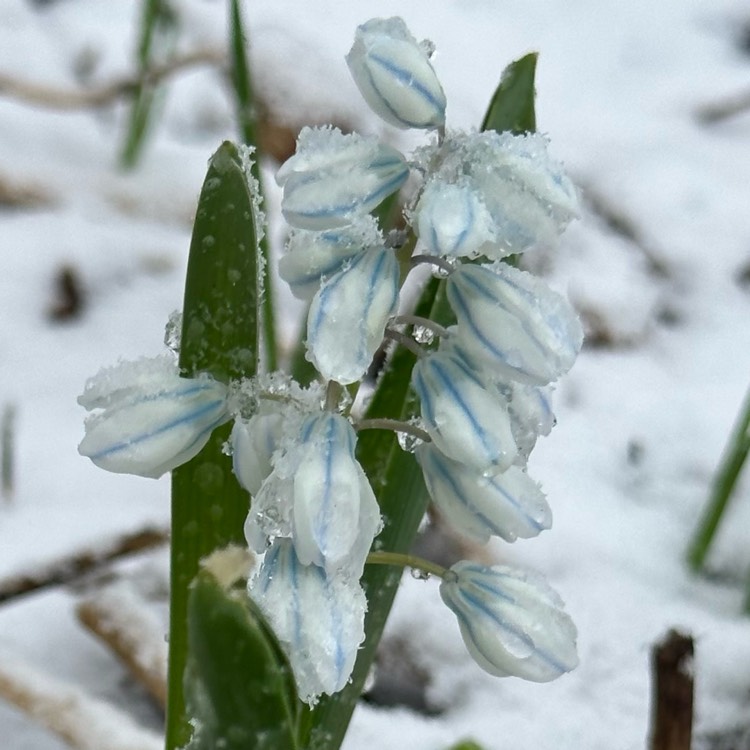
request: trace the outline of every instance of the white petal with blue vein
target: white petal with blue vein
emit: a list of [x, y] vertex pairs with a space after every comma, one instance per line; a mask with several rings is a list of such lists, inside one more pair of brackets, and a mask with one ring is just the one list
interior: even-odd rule
[[385, 248], [371, 248], [353, 258], [350, 264], [327, 281], [314, 297], [308, 314], [307, 341], [308, 357], [324, 378], [346, 385], [360, 380], [366, 372], [376, 351], [382, 342], [387, 321], [396, 313], [398, 306], [399, 268], [393, 251]]
[[356, 578], [361, 574], [364, 562], [380, 523], [378, 506], [371, 489], [354, 455], [356, 435], [350, 423], [340, 415], [329, 412], [317, 417], [310, 417], [303, 427], [301, 451], [302, 456], [294, 475], [293, 538], [298, 557], [303, 564], [314, 564], [324, 568], [329, 574], [343, 569]]
[[420, 400], [422, 418], [433, 442], [444, 454], [481, 472], [490, 475], [507, 469], [517, 456], [517, 448], [512, 435], [509, 416], [504, 402], [482, 377], [457, 355], [447, 351], [439, 351], [419, 360], [412, 371], [412, 384]]
[[445, 122], [446, 97], [423, 45], [418, 44], [401, 18], [393, 17], [388, 19], [375, 18], [358, 27], [353, 46], [346, 58], [351, 73], [362, 95], [373, 111], [390, 124], [400, 128], [441, 128]]
[[226, 386], [207, 376], [186, 379], [179, 376], [177, 365], [172, 359], [161, 357], [124, 363], [116, 367], [104, 369], [88, 382], [79, 402], [88, 409], [102, 409], [87, 418], [85, 425], [86, 433], [78, 448], [80, 454], [90, 458], [97, 466], [116, 473], [127, 473], [152, 478], [156, 478], [193, 458], [207, 442], [213, 429], [229, 419]]
[[499, 262], [491, 267], [465, 264], [451, 274], [447, 282], [447, 297], [458, 321], [457, 340], [468, 354], [499, 374], [514, 380], [540, 385], [550, 383], [570, 369], [582, 345], [583, 333], [578, 317], [568, 302], [537, 277]]
[[339, 576], [329, 577], [322, 568], [314, 565], [304, 565], [299, 561], [290, 540], [278, 539], [269, 549], [256, 577], [249, 582], [249, 594], [259, 606], [271, 625], [290, 661], [299, 693], [301, 699], [313, 705], [321, 694], [333, 694], [343, 689], [349, 680], [360, 644], [364, 639], [364, 615], [366, 608], [366, 599], [357, 579]]
[[428, 491], [434, 503], [450, 526], [464, 535], [481, 543], [487, 542], [491, 536], [497, 536], [511, 543], [518, 538], [532, 538], [552, 525], [551, 511], [539, 486], [520, 468], [512, 466], [503, 472], [486, 478], [475, 469], [446, 457], [433, 445], [426, 443], [417, 447], [416, 456], [421, 467]]
[[548, 682], [575, 668], [578, 663], [576, 647], [577, 630], [570, 617], [563, 610], [563, 601], [538, 573], [508, 566], [486, 567], [473, 562], [461, 561], [451, 567], [440, 586], [440, 594], [446, 605], [456, 614], [463, 639], [471, 656], [485, 671], [497, 676], [516, 676], [533, 682]]
[[422, 244], [430, 254], [441, 256], [460, 257], [475, 257], [491, 247], [495, 240], [495, 233], [491, 217], [479, 192], [469, 184], [446, 183], [439, 180], [432, 180], [425, 186], [414, 213], [415, 219], [413, 224]]
[[309, 301], [318, 290], [322, 282], [342, 269], [347, 261], [370, 247], [384, 246], [385, 242], [374, 218], [367, 214], [349, 226], [317, 232], [305, 230], [293, 230], [287, 243], [286, 252], [279, 261], [279, 276], [288, 283], [295, 297]]
[[283, 186], [282, 211], [288, 223], [294, 227], [319, 231], [348, 225], [377, 207], [387, 197], [401, 188], [408, 176], [410, 170], [401, 152], [375, 139], [353, 134], [344, 135], [336, 129], [324, 128], [318, 129], [304, 128], [298, 140], [298, 151], [277, 172], [277, 181]]

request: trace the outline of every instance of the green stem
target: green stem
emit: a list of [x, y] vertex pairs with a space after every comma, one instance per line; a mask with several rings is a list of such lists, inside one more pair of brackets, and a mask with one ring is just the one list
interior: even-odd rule
[[376, 418], [372, 419], [363, 419], [355, 423], [354, 427], [356, 431], [371, 429], [390, 430], [399, 433], [404, 433], [415, 437], [425, 442], [431, 442], [431, 437], [426, 431], [409, 422], [387, 418]]
[[366, 562], [368, 564], [389, 565], [420, 570], [430, 575], [435, 575], [441, 578], [445, 578], [449, 570], [438, 564], [410, 554], [380, 551], [369, 553]]
[[[692, 570], [697, 571], [702, 567], [721, 520], [731, 498], [750, 448], [750, 390], [742, 406], [739, 419], [734, 427], [715, 478], [708, 503], [689, 548], [687, 559]], [[746, 605], [750, 606], [750, 598]]]

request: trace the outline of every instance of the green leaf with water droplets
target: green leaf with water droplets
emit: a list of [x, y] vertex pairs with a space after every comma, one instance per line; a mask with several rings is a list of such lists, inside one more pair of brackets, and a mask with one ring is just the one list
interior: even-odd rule
[[[224, 382], [256, 374], [259, 342], [260, 259], [258, 241], [261, 232], [257, 184], [252, 177], [246, 150], [226, 141], [212, 156], [197, 207], [187, 272], [179, 363], [182, 374], [190, 376], [205, 372]], [[184, 707], [183, 682], [187, 650], [187, 589], [198, 572], [200, 558], [234, 541], [244, 545], [243, 528], [249, 505], [248, 493], [238, 485], [224, 448], [232, 425], [228, 424], [214, 431], [205, 448], [189, 462], [172, 473], [172, 533], [169, 678], [167, 717], [167, 750], [182, 747], [191, 734]]]
[[211, 574], [203, 570], [191, 586], [188, 605], [188, 636], [189, 654], [186, 675], [186, 701], [195, 731], [185, 750], [296, 750], [299, 746], [295, 736], [300, 708], [289, 664], [269, 627], [257, 608], [243, 591], [226, 592]]

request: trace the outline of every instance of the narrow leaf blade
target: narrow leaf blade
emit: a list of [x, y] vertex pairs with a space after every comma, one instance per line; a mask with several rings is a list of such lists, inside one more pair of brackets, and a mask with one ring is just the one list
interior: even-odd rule
[[538, 53], [530, 53], [507, 66], [503, 72], [500, 82], [493, 96], [481, 127], [481, 131], [494, 130], [498, 132], [509, 131], [516, 134], [536, 131], [535, 102], [535, 76]]

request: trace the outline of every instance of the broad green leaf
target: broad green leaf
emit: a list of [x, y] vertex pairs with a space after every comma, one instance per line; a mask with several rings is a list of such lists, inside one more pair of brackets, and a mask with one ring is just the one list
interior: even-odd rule
[[507, 66], [503, 72], [500, 82], [493, 96], [482, 124], [482, 130], [509, 131], [517, 134], [536, 131], [534, 80], [538, 53], [530, 53]]
[[290, 667], [273, 634], [255, 605], [243, 592], [227, 593], [207, 571], [201, 571], [191, 586], [188, 605], [188, 640], [189, 652], [186, 676], [186, 699], [195, 731], [185, 750], [249, 750], [295, 750], [299, 747], [296, 741], [299, 705]]
[[[188, 376], [207, 371], [221, 382], [253, 375], [257, 368], [259, 335], [258, 304], [260, 289], [258, 278], [259, 259], [255, 185], [242, 152], [233, 143], [225, 142], [211, 158], [198, 205], [189, 257], [184, 304], [180, 357], [180, 370]], [[167, 714], [167, 749], [172, 750], [182, 746], [190, 736], [184, 710], [183, 681], [187, 648], [187, 588], [197, 574], [201, 558], [233, 541], [244, 544], [243, 527], [248, 510], [248, 496], [236, 481], [223, 446], [229, 436], [230, 424], [214, 431], [205, 448], [192, 460], [174, 471], [172, 477], [172, 536], [169, 676], [169, 698]]]

